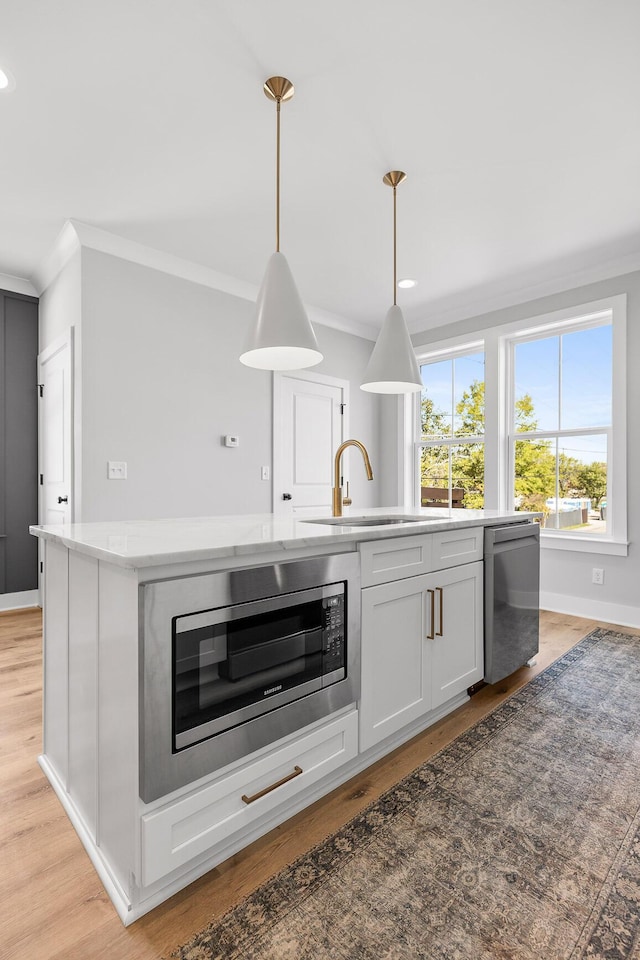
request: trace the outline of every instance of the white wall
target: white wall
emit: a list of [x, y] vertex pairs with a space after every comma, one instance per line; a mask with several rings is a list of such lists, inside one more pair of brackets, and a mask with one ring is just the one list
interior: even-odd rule
[[[640, 550], [638, 543], [640, 528], [640, 380], [637, 371], [640, 365], [640, 272], [635, 272], [475, 317], [428, 331], [413, 337], [415, 346], [419, 347], [456, 336], [477, 334], [491, 327], [529, 318], [623, 293], [627, 293], [627, 461], [629, 554], [625, 557], [547, 549], [541, 550], [541, 582], [542, 604], [549, 609], [640, 627]], [[606, 580], [602, 586], [594, 586], [590, 580], [593, 566], [604, 567]]]
[[[82, 521], [271, 512], [271, 483], [260, 480], [260, 466], [272, 464], [272, 373], [245, 368], [238, 360], [253, 310], [252, 303], [189, 281], [88, 248], [82, 248], [82, 427]], [[379, 459], [378, 399], [358, 389], [372, 346], [370, 342], [317, 324], [316, 331], [325, 359], [317, 368], [318, 372], [351, 380], [350, 433], [368, 446], [374, 466]], [[352, 470], [354, 500], [361, 506], [378, 505], [378, 486]], [[107, 460], [127, 461], [129, 477], [124, 481], [107, 480]], [[222, 436], [231, 433], [240, 435], [240, 447], [232, 449], [222, 446]]]
[[40, 353], [72, 326], [79, 332], [81, 320], [81, 251], [79, 247], [57, 276], [41, 295], [39, 303], [39, 347]]

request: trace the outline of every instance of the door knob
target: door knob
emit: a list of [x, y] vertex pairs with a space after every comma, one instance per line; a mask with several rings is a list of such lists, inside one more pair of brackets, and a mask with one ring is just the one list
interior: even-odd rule
[[284, 501], [288, 501], [292, 499], [292, 495], [289, 493], [283, 493], [282, 496], [282, 500]]
[[68, 496], [58, 496], [57, 500], [58, 504], [67, 503], [68, 503]]

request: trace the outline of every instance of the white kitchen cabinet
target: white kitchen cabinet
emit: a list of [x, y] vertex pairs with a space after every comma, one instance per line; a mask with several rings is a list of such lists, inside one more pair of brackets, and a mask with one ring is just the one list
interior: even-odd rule
[[[234, 518], [230, 534], [226, 522], [210, 521], [204, 550], [201, 521], [194, 534], [192, 521], [165, 521], [160, 525], [82, 525], [62, 538], [58, 529], [43, 530], [45, 575], [44, 750], [39, 762], [69, 816], [125, 925], [131, 922], [466, 701], [468, 687], [483, 677], [482, 583], [483, 517], [473, 524], [466, 511], [452, 511], [466, 516], [438, 523], [390, 537], [338, 530], [320, 543], [309, 543], [309, 524], [298, 523], [293, 540], [289, 531], [248, 518]], [[190, 579], [223, 570], [318, 557], [357, 549], [361, 557], [362, 660], [361, 695], [357, 712], [353, 703], [288, 735], [147, 803], [140, 798], [140, 588], [153, 581], [179, 580], [186, 586]], [[521, 513], [499, 519], [521, 521]]]
[[431, 708], [435, 709], [483, 678], [484, 671], [483, 652], [483, 608], [482, 604], [483, 566], [481, 562], [475, 562], [441, 571], [428, 577], [433, 593], [428, 596], [434, 607], [434, 638], [429, 640], [431, 652]]
[[357, 716], [354, 710], [297, 738], [240, 768], [215, 780], [191, 794], [170, 803], [141, 818], [142, 851], [142, 879], [145, 886], [154, 883], [199, 855], [211, 850], [234, 834], [249, 828], [252, 824], [291, 801], [298, 794], [357, 756]]
[[362, 691], [359, 709], [360, 749], [365, 750], [395, 733], [417, 718], [429, 711], [431, 702], [430, 651], [427, 638], [427, 606], [429, 598], [426, 587], [433, 575], [422, 575], [371, 587], [362, 591], [362, 645], [361, 649]]
[[365, 751], [452, 700], [483, 677], [482, 563], [476, 560], [432, 573], [410, 577], [366, 588], [362, 592], [362, 694], [359, 706], [360, 750]]

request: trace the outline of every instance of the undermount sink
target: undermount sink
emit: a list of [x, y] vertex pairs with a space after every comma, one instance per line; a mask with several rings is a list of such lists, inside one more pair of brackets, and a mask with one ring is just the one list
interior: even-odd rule
[[403, 516], [358, 517], [336, 517], [306, 520], [302, 522], [331, 525], [358, 526], [373, 526], [394, 525], [406, 523], [413, 523], [438, 520], [443, 518], [435, 517], [411, 516], [405, 515]]

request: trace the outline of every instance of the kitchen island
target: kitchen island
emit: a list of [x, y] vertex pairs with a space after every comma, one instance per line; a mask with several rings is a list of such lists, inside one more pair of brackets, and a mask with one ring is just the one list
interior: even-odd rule
[[[125, 925], [464, 702], [468, 687], [483, 677], [482, 562], [484, 526], [528, 522], [534, 514], [442, 509], [408, 510], [369, 510], [335, 524], [331, 518], [280, 519], [270, 515], [33, 527], [44, 542], [44, 747], [40, 763], [81, 838]], [[300, 624], [280, 628], [281, 609], [296, 611]], [[257, 698], [250, 689], [253, 667], [264, 679]], [[227, 725], [218, 701], [230, 702]], [[233, 630], [241, 639], [231, 654]], [[197, 674], [197, 690], [188, 687]]]

